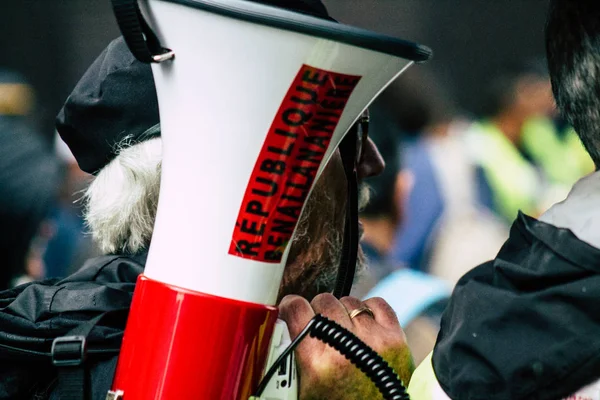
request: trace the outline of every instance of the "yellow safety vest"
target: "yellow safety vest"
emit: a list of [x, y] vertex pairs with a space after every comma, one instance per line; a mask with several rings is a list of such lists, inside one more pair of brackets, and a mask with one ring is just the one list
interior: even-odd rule
[[519, 151], [494, 124], [486, 122], [474, 124], [467, 134], [467, 142], [472, 156], [481, 167], [493, 193], [494, 206], [499, 215], [505, 217], [507, 221], [512, 221], [517, 217], [519, 209], [529, 215], [537, 215], [538, 211], [536, 201], [540, 193], [540, 182], [538, 173], [533, 165], [523, 157]]
[[560, 138], [552, 121], [546, 118], [532, 118], [523, 125], [521, 141], [523, 147], [532, 157], [536, 163], [542, 167], [546, 175], [552, 182], [570, 187], [582, 177], [594, 171], [594, 164], [578, 137], [574, 129], [570, 128], [566, 131], [564, 138]]
[[441, 388], [435, 376], [431, 360], [432, 354], [430, 353], [422, 362], [414, 372], [409, 383], [409, 386], [407, 390], [412, 400], [450, 400]]

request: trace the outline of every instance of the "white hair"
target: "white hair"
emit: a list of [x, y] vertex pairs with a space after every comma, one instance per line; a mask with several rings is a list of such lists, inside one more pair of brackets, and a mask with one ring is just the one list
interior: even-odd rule
[[90, 233], [102, 251], [109, 254], [120, 253], [135, 253], [148, 248], [151, 238], [156, 214], [160, 185], [162, 153], [162, 139], [158, 137], [127, 147], [127, 141], [123, 142], [117, 157], [101, 170], [86, 191], [83, 198], [86, 203], [85, 218]]

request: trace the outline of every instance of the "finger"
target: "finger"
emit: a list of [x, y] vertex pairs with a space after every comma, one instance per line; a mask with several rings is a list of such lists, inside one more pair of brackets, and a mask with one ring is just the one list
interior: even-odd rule
[[368, 306], [373, 312], [375, 319], [375, 321], [384, 327], [392, 329], [396, 329], [400, 327], [400, 325], [396, 314], [392, 307], [383, 299], [379, 297], [374, 297], [364, 301], [364, 304]]
[[[358, 299], [354, 297], [347, 296], [339, 300], [345, 307], [349, 315], [355, 310], [367, 305]], [[367, 327], [376, 324], [374, 319], [368, 312], [364, 312], [350, 319], [354, 326], [362, 326]]]
[[[291, 340], [294, 340], [298, 335], [306, 326], [311, 319], [315, 316], [315, 312], [310, 304], [305, 298], [295, 295], [288, 295], [282, 299], [279, 305], [280, 318], [286, 322], [290, 335]], [[327, 345], [317, 339], [309, 337], [305, 337], [299, 344], [295, 351], [298, 363], [298, 367], [305, 367], [310, 371], [311, 360], [320, 354]]]
[[346, 309], [342, 303], [330, 293], [322, 293], [314, 298], [311, 303], [315, 313], [321, 314], [326, 317], [336, 322], [347, 329], [351, 329], [353, 325]]
[[308, 301], [302, 297], [295, 295], [288, 295], [282, 299], [279, 305], [279, 317], [286, 322], [292, 340], [302, 331], [311, 319], [315, 316], [315, 312]]
[[359, 308], [363, 305], [361, 301], [355, 297], [347, 296], [342, 298], [341, 297], [340, 301], [344, 306], [349, 314], [355, 309]]

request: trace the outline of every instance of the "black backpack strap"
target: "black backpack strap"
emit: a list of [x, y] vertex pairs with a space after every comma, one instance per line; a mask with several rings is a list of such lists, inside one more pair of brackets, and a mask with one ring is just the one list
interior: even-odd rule
[[53, 342], [51, 352], [53, 365], [57, 368], [58, 374], [58, 390], [61, 395], [60, 398], [66, 400], [85, 400], [87, 387], [85, 366], [86, 350], [86, 340], [85, 336], [65, 336], [56, 338]]
[[112, 0], [113, 10], [119, 27], [124, 39], [135, 58], [144, 63], [159, 63], [173, 58], [175, 54], [171, 50], [162, 47], [158, 38], [147, 23], [142, 15], [138, 5], [138, 0]]
[[51, 351], [52, 363], [57, 368], [58, 374], [58, 390], [61, 400], [86, 400], [88, 396], [88, 382], [85, 365], [87, 354], [87, 338], [95, 326], [106, 316], [123, 310], [114, 310], [105, 312], [81, 324], [70, 331], [64, 336], [54, 339]]

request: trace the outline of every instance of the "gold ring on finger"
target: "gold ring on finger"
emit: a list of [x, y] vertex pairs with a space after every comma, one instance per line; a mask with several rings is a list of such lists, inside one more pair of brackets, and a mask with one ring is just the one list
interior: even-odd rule
[[372, 317], [370, 318], [375, 318], [374, 315], [373, 311], [367, 306], [362, 306], [358, 308], [349, 313], [349, 316], [351, 320], [359, 315], [363, 313], [366, 313], [370, 315]]

